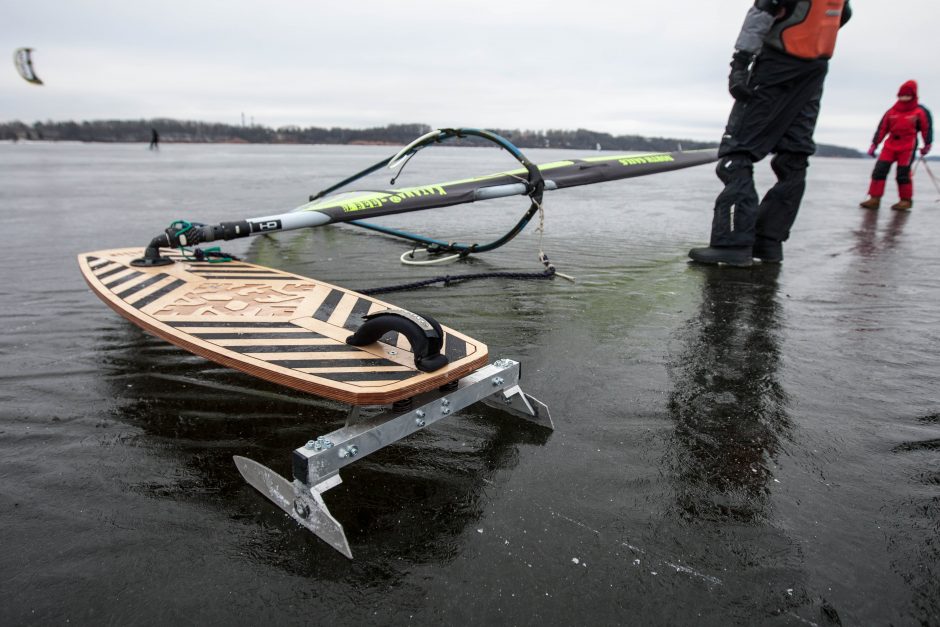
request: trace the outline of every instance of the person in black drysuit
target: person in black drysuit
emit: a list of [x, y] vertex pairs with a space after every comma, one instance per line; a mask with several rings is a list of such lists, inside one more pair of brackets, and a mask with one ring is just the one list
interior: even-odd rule
[[[729, 78], [729, 91], [735, 99], [719, 149], [718, 176], [726, 186], [716, 199], [709, 247], [690, 249], [689, 258], [700, 263], [751, 266], [754, 257], [766, 263], [779, 263], [783, 259], [782, 242], [787, 241], [804, 192], [808, 157], [816, 151], [813, 137], [829, 61], [833, 52], [838, 31], [852, 16], [848, 0], [756, 0], [748, 12], [736, 43]], [[778, 180], [759, 203], [753, 179], [753, 163], [762, 160], [769, 153], [775, 153], [771, 166]]]
[[155, 128], [152, 128], [151, 141], [149, 147], [150, 150], [159, 150], [159, 135]]

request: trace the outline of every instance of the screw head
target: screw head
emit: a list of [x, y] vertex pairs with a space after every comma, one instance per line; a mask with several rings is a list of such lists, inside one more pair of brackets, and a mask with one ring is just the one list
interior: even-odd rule
[[310, 514], [310, 508], [303, 500], [299, 498], [295, 498], [293, 504], [293, 508], [297, 515], [304, 519], [308, 518]]

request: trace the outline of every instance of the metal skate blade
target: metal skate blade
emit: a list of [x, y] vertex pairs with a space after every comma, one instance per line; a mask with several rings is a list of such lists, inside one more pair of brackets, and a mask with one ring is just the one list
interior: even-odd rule
[[[233, 458], [239, 471], [249, 484], [268, 498], [300, 524], [308, 529], [331, 546], [351, 559], [352, 554], [342, 526], [330, 513], [325, 504], [320, 493], [316, 489], [312, 490], [297, 481], [291, 482], [265, 466], [245, 457], [235, 456]], [[337, 485], [335, 479], [322, 489]]]

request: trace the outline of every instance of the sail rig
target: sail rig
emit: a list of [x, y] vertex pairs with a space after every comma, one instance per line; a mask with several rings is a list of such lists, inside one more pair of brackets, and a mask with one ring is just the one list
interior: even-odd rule
[[[420, 137], [394, 155], [312, 196], [310, 201], [289, 212], [209, 225], [185, 222], [176, 222], [151, 241], [137, 265], [163, 265], [171, 262], [160, 255], [159, 249], [193, 246], [203, 243], [340, 223], [347, 223], [384, 232], [436, 248], [433, 252], [458, 251], [461, 255], [490, 250], [506, 243], [522, 230], [541, 205], [544, 192], [665, 172], [710, 163], [717, 159], [717, 149], [640, 154], [629, 154], [571, 159], [536, 165], [508, 140], [494, 133], [480, 129], [459, 128], [437, 130]], [[385, 167], [399, 168], [422, 149], [451, 139], [477, 136], [506, 150], [520, 162], [521, 168], [467, 179], [387, 190], [337, 193], [341, 189], [364, 177]], [[512, 196], [528, 196], [531, 202], [528, 211], [509, 233], [486, 245], [468, 245], [452, 244], [362, 222], [370, 219], [401, 213], [425, 210]]]

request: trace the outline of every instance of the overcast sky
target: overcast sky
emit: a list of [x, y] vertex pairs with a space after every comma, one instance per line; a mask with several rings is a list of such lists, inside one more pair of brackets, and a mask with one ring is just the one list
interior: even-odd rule
[[[7, 71], [0, 71], [0, 121], [123, 119], [163, 117], [241, 124], [241, 120], [274, 127], [287, 125], [365, 127], [407, 122], [506, 129], [588, 129], [616, 134], [636, 134], [718, 141], [732, 101], [726, 92], [728, 65], [736, 36], [751, 0], [573, 0], [566, 2], [512, 2], [508, 0], [349, 0], [345, 1], [301, 0], [159, 0], [0, 0], [0, 39], [7, 50]], [[912, 77], [921, 83], [921, 102], [940, 111], [940, 0], [852, 0], [854, 19], [842, 30], [831, 66], [816, 141], [866, 149], [880, 116], [894, 101], [899, 84]], [[28, 85], [16, 74], [11, 53], [18, 47], [34, 47], [34, 67], [45, 86]]]

